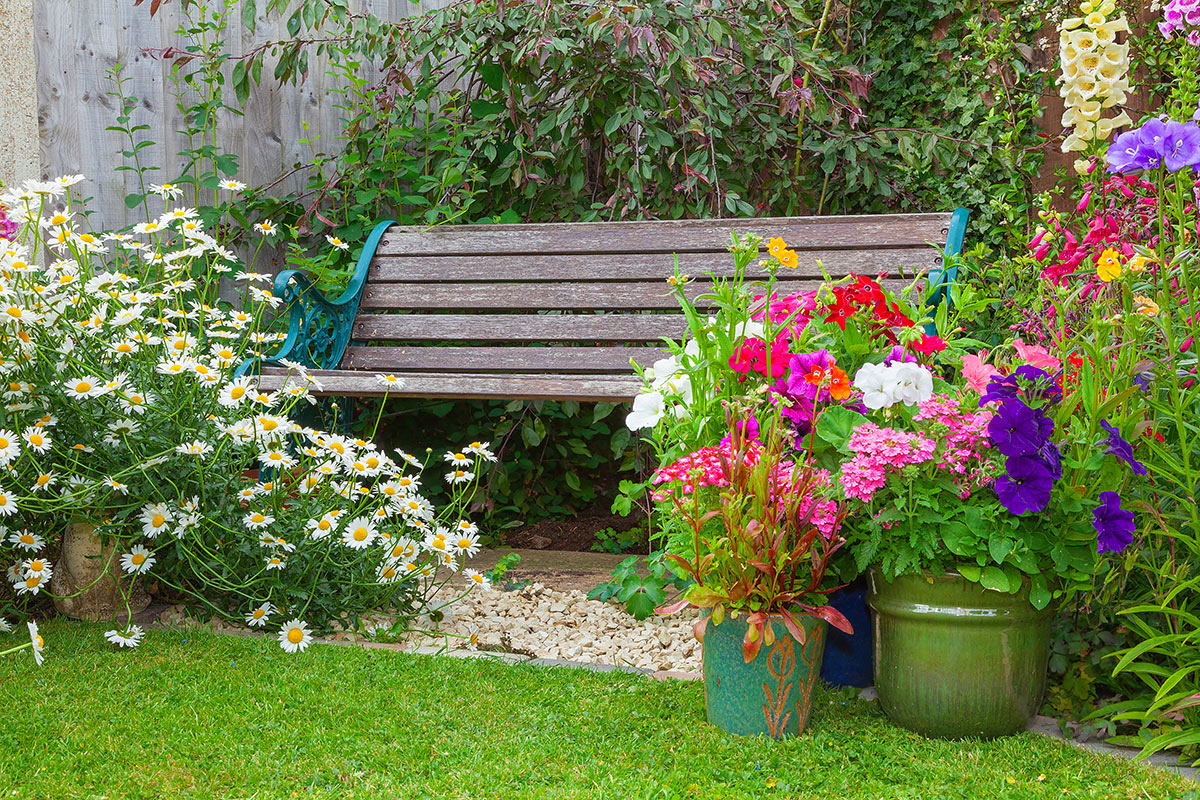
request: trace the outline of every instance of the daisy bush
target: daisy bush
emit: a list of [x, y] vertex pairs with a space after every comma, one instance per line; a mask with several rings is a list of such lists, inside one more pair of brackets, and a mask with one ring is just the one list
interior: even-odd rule
[[[235, 374], [240, 363], [270, 354], [281, 335], [269, 331], [280, 302], [268, 286], [269, 276], [249, 271], [201, 225], [193, 208], [173, 206], [176, 188], [155, 187], [165, 206], [161, 215], [124, 233], [92, 233], [74, 188], [83, 176], [29, 182], [0, 196], [9, 223], [0, 242], [0, 365], [5, 380], [0, 418], [0, 555], [6, 568], [0, 611], [27, 617], [32, 603], [53, 594], [54, 556], [67, 523], [89, 523], [106, 544], [106, 565], [128, 576], [152, 579], [207, 613], [260, 628], [277, 626], [283, 649], [304, 650], [314, 634], [356, 624], [363, 611], [390, 612], [399, 627], [429, 610], [435, 592], [479, 550], [479, 532], [467, 513], [480, 476], [495, 457], [480, 441], [444, 456], [383, 451], [371, 442], [297, 423], [321, 385], [297, 363], [279, 391], [260, 391], [255, 376]], [[425, 473], [452, 486], [450, 501], [438, 510], [421, 493]], [[144, 633], [127, 617], [105, 636], [119, 647], [136, 647]], [[484, 577], [470, 570], [469, 588], [487, 585]]]

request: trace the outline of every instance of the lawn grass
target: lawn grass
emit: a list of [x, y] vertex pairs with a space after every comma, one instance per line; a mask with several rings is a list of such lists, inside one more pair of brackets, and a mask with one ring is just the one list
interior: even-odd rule
[[1197, 786], [1165, 771], [1089, 753], [1030, 733], [992, 742], [927, 740], [887, 724], [875, 706], [832, 691], [818, 693], [807, 735], [786, 742], [731, 738], [705, 723], [702, 686], [693, 682], [654, 681], [642, 676], [517, 665], [318, 645], [300, 656], [288, 656], [271, 640], [225, 636], [199, 631], [152, 631], [138, 651], [118, 651], [102, 641], [98, 627], [56, 621], [44, 625], [48, 660], [39, 671], [28, 656], [0, 658], [0, 797], [39, 798], [444, 798], [888, 798], [1184, 798]]

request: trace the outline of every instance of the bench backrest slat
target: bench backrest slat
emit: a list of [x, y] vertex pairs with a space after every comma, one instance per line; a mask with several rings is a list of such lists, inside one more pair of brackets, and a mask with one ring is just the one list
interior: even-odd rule
[[343, 357], [342, 368], [354, 370], [472, 373], [561, 373], [584, 374], [632, 374], [631, 359], [646, 367], [670, 352], [660, 348], [615, 346], [601, 347], [499, 347], [493, 346], [403, 347], [385, 346], [363, 347], [349, 347]]
[[[454, 283], [513, 281], [546, 282], [565, 281], [611, 282], [632, 281], [660, 282], [673, 271], [674, 261], [670, 254], [657, 253], [500, 255], [479, 253], [469, 256], [376, 255], [368, 275], [368, 286], [395, 282]], [[941, 267], [943, 259], [939, 251], [924, 245], [919, 247], [870, 249], [798, 250], [798, 266], [781, 272], [785, 278], [820, 278], [823, 273], [838, 276], [854, 272], [870, 275], [885, 271], [894, 274], [899, 267], [907, 268], [909, 274]], [[717, 252], [679, 253], [681, 271], [694, 277], [712, 274], [728, 278], [734, 271], [733, 258], [724, 250]], [[748, 277], [765, 278], [765, 271], [756, 267], [748, 271]]]
[[413, 314], [399, 315], [360, 314], [354, 324], [354, 339], [362, 341], [414, 341], [437, 342], [463, 341], [514, 342], [658, 342], [664, 337], [679, 338], [687, 328], [684, 318], [681, 314], [627, 314], [617, 315], [583, 314], [573, 315]]
[[868, 248], [926, 247], [931, 243], [945, 243], [950, 215], [939, 213], [829, 217], [634, 221], [626, 222], [574, 223], [422, 227], [393, 227], [382, 237], [378, 255], [471, 256], [513, 254], [568, 254], [724, 252], [731, 230], [755, 233], [765, 238], [782, 237], [791, 248], [823, 250], [845, 248], [860, 250]]

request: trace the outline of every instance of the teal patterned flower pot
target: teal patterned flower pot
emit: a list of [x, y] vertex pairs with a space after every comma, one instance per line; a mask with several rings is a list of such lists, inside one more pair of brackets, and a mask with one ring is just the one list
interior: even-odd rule
[[1027, 590], [1015, 595], [988, 590], [957, 575], [907, 575], [890, 582], [874, 569], [869, 575], [868, 604], [874, 613], [874, 655], [876, 688], [881, 706], [891, 722], [927, 736], [954, 739], [968, 737], [995, 738], [1023, 730], [1041, 705], [1050, 646], [1052, 608], [1037, 611], [1029, 602]]
[[826, 621], [806, 616], [796, 618], [807, 637], [804, 646], [794, 639], [779, 617], [772, 617], [772, 626], [776, 639], [770, 647], [763, 645], [755, 659], [748, 664], [743, 661], [742, 642], [747, 629], [745, 613], [736, 618], [726, 617], [720, 625], [708, 624], [703, 638], [703, 666], [707, 720], [730, 734], [742, 736], [764, 735], [775, 739], [802, 734], [809, 716], [813, 689], [819, 676], [826, 637]]

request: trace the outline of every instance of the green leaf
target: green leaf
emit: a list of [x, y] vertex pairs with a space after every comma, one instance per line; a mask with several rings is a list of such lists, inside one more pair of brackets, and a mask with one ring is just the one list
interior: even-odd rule
[[608, 402], [597, 402], [594, 408], [592, 420], [593, 424], [605, 418], [617, 407], [618, 403]]
[[254, 34], [256, 27], [256, 0], [243, 0], [242, 5], [241, 16], [242, 24], [250, 34]]
[[1010, 539], [992, 537], [988, 543], [989, 553], [996, 564], [1003, 564], [1004, 560], [1012, 550], [1014, 544]]
[[982, 568], [977, 565], [969, 564], [962, 564], [957, 566], [957, 570], [963, 577], [972, 582], [979, 582], [981, 576]]
[[481, 78], [488, 87], [497, 92], [503, 90], [504, 70], [498, 63], [486, 62], [479, 65], [478, 72]]
[[543, 438], [536, 430], [535, 427], [527, 422], [522, 426], [521, 437], [526, 446], [531, 447], [535, 447], [540, 444]]
[[826, 409], [818, 418], [816, 429], [816, 436], [843, 453], [849, 454], [848, 440], [856, 427], [867, 421], [861, 414], [840, 406], [833, 406]]
[[1007, 593], [1009, 590], [1009, 581], [1003, 570], [995, 566], [983, 567], [979, 582], [985, 588]]

